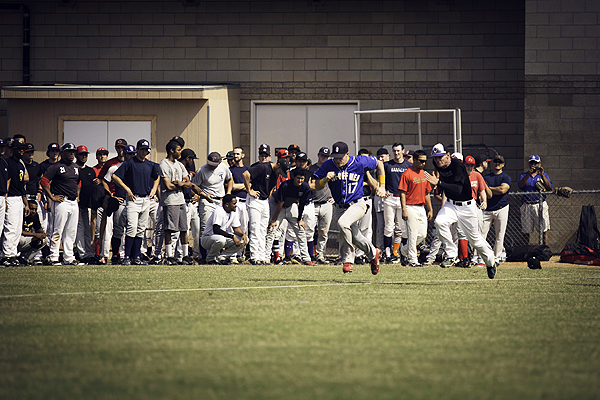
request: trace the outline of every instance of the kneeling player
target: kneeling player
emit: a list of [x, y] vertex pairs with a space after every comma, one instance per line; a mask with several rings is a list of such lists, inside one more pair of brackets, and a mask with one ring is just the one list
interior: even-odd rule
[[203, 248], [207, 250], [207, 264], [221, 264], [233, 257], [247, 244], [248, 240], [246, 236], [242, 230], [238, 215], [236, 211], [237, 207], [237, 199], [235, 195], [228, 194], [223, 197], [223, 207], [217, 207], [208, 220], [202, 236], [200, 242]]
[[20, 259], [21, 263], [26, 265], [30, 264], [33, 258], [43, 247], [47, 245], [48, 241], [46, 234], [43, 229], [37, 211], [37, 202], [35, 199], [28, 201], [30, 211], [29, 215], [24, 216], [21, 236], [18, 245], [18, 251], [20, 254]]

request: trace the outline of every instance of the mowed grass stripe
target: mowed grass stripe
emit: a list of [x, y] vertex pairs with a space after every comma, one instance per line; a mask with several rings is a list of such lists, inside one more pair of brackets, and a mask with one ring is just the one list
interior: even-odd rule
[[[444, 280], [403, 281], [383, 282], [347, 282], [320, 284], [286, 285], [264, 286], [232, 287], [192, 288], [151, 289], [137, 290], [100, 291], [84, 292], [45, 293], [35, 293], [8, 295], [0, 295], [0, 298], [10, 299], [11, 298], [46, 296], [95, 295], [122, 294], [137, 294], [179, 292], [218, 291], [241, 290], [251, 290], [255, 289], [259, 290], [272, 289], [303, 288], [337, 286], [374, 285], [403, 285], [426, 284], [458, 283], [462, 282], [466, 283], [479, 282], [490, 282], [490, 279], [448, 279]], [[545, 278], [504, 278], [496, 279], [493, 281], [538, 280], [560, 279], [558, 278]]]

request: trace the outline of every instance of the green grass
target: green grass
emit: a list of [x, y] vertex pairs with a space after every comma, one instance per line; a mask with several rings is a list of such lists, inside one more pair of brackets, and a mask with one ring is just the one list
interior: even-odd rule
[[[379, 276], [372, 276], [367, 266], [355, 266], [355, 273], [343, 275], [340, 266], [241, 266], [32, 267], [0, 269], [0, 399], [48, 398], [109, 399], [120, 398], [279, 399], [465, 399], [600, 398], [600, 269], [588, 268], [500, 268], [496, 280], [489, 280], [484, 269], [442, 269], [438, 267], [419, 269], [384, 265]], [[179, 291], [155, 291], [165, 289], [190, 289]]]

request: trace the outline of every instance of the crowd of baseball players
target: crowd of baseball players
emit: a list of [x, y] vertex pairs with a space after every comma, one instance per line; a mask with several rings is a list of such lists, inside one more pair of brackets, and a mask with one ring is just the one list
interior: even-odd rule
[[[6, 267], [33, 264], [60, 265], [105, 264], [223, 264], [230, 263], [315, 265], [333, 262], [341, 263], [344, 274], [352, 272], [355, 264], [369, 264], [372, 274], [378, 274], [381, 264], [399, 263], [413, 267], [433, 264], [443, 246], [442, 267], [479, 265], [487, 268], [488, 277], [492, 279], [503, 256], [503, 240], [508, 218], [508, 193], [512, 180], [503, 170], [506, 160], [500, 155], [494, 156], [492, 171], [482, 176], [488, 166], [486, 157], [451, 154], [439, 143], [429, 153], [435, 169], [430, 173], [424, 170], [429, 154], [423, 150], [405, 151], [403, 143], [393, 143], [391, 156], [384, 146], [373, 157], [367, 149], [351, 156], [347, 143], [339, 142], [319, 150], [315, 162], [295, 144], [277, 150], [273, 158], [269, 144], [261, 144], [258, 149], [258, 161], [250, 166], [243, 165], [246, 155], [241, 147], [236, 147], [223, 157], [217, 152], [209, 153], [205, 164], [196, 169], [197, 156], [181, 137], [173, 137], [165, 146], [167, 156], [157, 164], [150, 160], [151, 148], [148, 139], [139, 139], [135, 145], [119, 138], [114, 145], [117, 156], [108, 160], [107, 148], [96, 149], [96, 166], [87, 166], [89, 151], [85, 145], [50, 143], [47, 147], [47, 159], [41, 163], [33, 161], [35, 149], [22, 134], [0, 141], [0, 213], [2, 265]], [[519, 187], [526, 191], [550, 190], [552, 185], [537, 156], [530, 157], [530, 169], [520, 176]], [[339, 253], [336, 257], [325, 257], [330, 229], [337, 233]], [[434, 220], [432, 198], [442, 204], [434, 222], [433, 239], [426, 250], [424, 241], [428, 234], [428, 221]], [[522, 213], [535, 219], [537, 210], [528, 210], [540, 202], [532, 195], [524, 199]], [[494, 249], [485, 239], [492, 223], [496, 231]], [[548, 230], [547, 208], [542, 210]]]

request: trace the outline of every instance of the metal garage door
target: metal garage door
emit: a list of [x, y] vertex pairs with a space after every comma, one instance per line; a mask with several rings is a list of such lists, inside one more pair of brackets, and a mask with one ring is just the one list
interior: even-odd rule
[[335, 141], [345, 141], [349, 146], [350, 153], [355, 155], [358, 150], [354, 135], [354, 111], [359, 110], [359, 101], [339, 102], [271, 102], [253, 101], [252, 105], [251, 126], [251, 148], [249, 152], [252, 163], [257, 160], [257, 148], [262, 142], [270, 145], [273, 157], [277, 148], [287, 148], [289, 144], [297, 144], [315, 162], [318, 150], [325, 145], [330, 148]]

